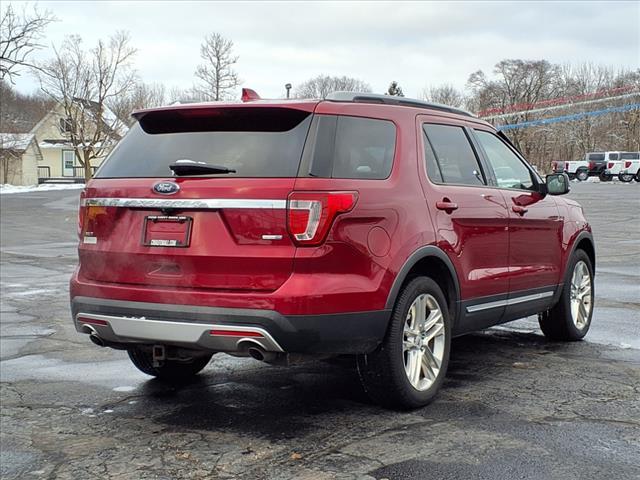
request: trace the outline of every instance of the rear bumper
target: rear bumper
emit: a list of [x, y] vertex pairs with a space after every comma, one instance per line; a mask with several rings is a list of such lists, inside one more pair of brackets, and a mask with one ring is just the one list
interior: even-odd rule
[[[208, 350], [233, 352], [241, 350], [241, 342], [252, 342], [258, 344], [268, 351], [293, 353], [350, 354], [372, 352], [384, 338], [391, 311], [385, 310], [339, 314], [285, 316], [272, 310], [247, 309], [182, 305], [115, 300], [91, 297], [77, 296], [71, 299], [71, 308], [76, 330], [82, 333], [97, 332], [100, 337], [109, 342], [122, 344], [133, 343], [161, 344]], [[244, 336], [236, 332], [246, 332]]]

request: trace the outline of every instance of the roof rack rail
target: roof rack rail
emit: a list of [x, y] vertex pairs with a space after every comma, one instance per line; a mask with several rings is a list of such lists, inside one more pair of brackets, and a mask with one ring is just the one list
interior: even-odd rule
[[329, 93], [324, 100], [339, 102], [374, 103], [421, 108], [442, 111], [476, 118], [473, 114], [464, 110], [449, 106], [410, 98], [368, 93], [341, 91]]

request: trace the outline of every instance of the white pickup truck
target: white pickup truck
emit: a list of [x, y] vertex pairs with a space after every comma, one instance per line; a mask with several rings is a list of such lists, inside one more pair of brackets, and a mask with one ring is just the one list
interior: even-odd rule
[[623, 165], [623, 160], [611, 160], [606, 163], [605, 169], [600, 176], [601, 181], [609, 181], [618, 176], [620, 172]]
[[621, 152], [620, 157], [620, 169], [618, 173], [618, 177], [621, 182], [631, 182], [635, 178], [636, 182], [640, 182], [640, 152]]
[[570, 179], [577, 179], [580, 181], [586, 181], [589, 176], [598, 176], [603, 181], [607, 181], [613, 178], [605, 172], [609, 162], [614, 162], [619, 161], [620, 152], [608, 151], [606, 152], [590, 152], [586, 154], [584, 160], [574, 161], [568, 161], [564, 162], [564, 172], [567, 173]]

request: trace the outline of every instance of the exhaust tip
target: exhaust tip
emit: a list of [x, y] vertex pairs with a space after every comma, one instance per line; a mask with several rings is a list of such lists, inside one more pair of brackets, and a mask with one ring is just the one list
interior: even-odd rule
[[89, 337], [92, 342], [93, 343], [98, 346], [102, 347], [106, 346], [105, 345], [104, 341], [97, 335], [98, 334], [92, 333]]
[[253, 358], [259, 361], [264, 361], [265, 359], [265, 355], [261, 348], [255, 347], [249, 347], [248, 350], [248, 354]]

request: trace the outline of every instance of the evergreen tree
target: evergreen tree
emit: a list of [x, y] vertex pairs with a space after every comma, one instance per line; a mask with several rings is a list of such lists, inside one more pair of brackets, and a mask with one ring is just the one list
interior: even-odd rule
[[396, 81], [392, 81], [389, 86], [388, 90], [385, 95], [404, 97], [404, 95], [402, 89], [398, 84]]

